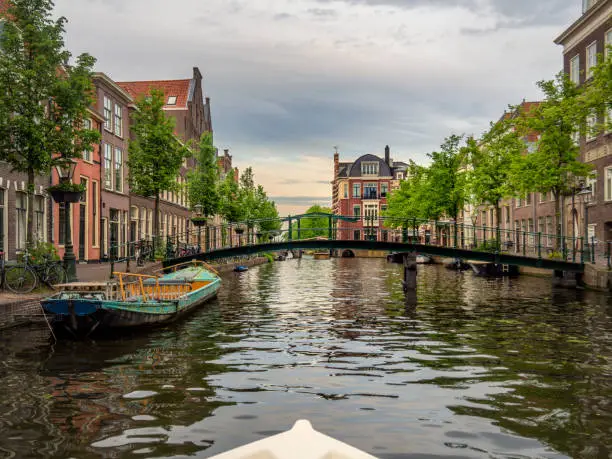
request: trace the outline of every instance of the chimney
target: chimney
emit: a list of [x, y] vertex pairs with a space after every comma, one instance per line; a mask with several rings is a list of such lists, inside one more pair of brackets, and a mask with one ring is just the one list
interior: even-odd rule
[[334, 178], [335, 180], [338, 176], [339, 172], [339, 155], [337, 151], [337, 149], [334, 154]]
[[385, 163], [389, 166], [391, 166], [390, 159], [390, 147], [387, 145], [385, 148]]

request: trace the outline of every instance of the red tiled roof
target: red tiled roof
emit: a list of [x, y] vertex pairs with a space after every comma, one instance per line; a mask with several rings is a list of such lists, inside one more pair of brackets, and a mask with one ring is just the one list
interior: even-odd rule
[[[164, 93], [166, 104], [163, 108], [187, 108], [191, 79], [185, 79], [183, 80], [170, 80], [148, 81], [124, 82], [116, 82], [116, 84], [128, 93], [135, 99], [144, 96], [149, 95], [152, 89], [162, 90]], [[168, 105], [168, 99], [171, 97], [176, 97], [176, 104]]]

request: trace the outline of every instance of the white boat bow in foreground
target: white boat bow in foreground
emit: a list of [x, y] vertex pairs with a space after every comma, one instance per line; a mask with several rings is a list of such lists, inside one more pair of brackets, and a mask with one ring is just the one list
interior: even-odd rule
[[294, 424], [293, 428], [287, 431], [246, 445], [212, 457], [209, 459], [378, 459], [373, 456], [319, 432], [313, 429], [311, 423], [306, 420], [299, 420]]

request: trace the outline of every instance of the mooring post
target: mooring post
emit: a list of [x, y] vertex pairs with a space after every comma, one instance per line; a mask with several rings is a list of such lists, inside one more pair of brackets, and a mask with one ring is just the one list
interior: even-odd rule
[[403, 256], [404, 273], [403, 288], [404, 292], [407, 292], [416, 290], [417, 284], [417, 266], [416, 259], [417, 255], [416, 252], [410, 252], [408, 253], [404, 253]]

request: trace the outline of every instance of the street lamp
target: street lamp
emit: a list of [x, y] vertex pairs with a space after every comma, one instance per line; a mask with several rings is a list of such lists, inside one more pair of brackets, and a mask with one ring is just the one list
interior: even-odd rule
[[[73, 248], [71, 233], [71, 206], [72, 200], [64, 199], [65, 219], [65, 244], [63, 261], [67, 276], [67, 282], [73, 282], [77, 281], [76, 270], [76, 259]], [[59, 179], [60, 183], [71, 183], [73, 178], [77, 163], [74, 159], [68, 159], [55, 166]]]
[[[195, 204], [193, 207], [195, 213], [197, 217], [201, 217], [202, 216], [203, 206], [200, 204]], [[201, 252], [201, 224], [197, 224], [198, 232], [198, 251]]]
[[583, 256], [583, 260], [590, 260], [590, 249], [588, 233], [588, 203], [592, 195], [592, 189], [591, 185], [584, 186], [584, 184], [581, 184], [581, 190], [576, 194], [582, 197], [584, 205], [584, 223]]

